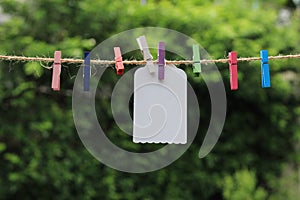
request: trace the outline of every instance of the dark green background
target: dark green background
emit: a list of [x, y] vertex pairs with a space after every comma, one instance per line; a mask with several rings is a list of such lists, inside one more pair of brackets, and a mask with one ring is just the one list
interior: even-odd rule
[[[46, 63], [0, 62], [0, 199], [173, 199], [297, 199], [300, 195], [299, 185], [300, 157], [299, 81], [300, 59], [270, 61], [270, 70], [272, 87], [268, 89], [261, 89], [260, 70], [260, 62], [239, 63], [239, 91], [230, 91], [227, 64], [217, 64], [222, 74], [227, 92], [228, 107], [226, 123], [220, 139], [211, 153], [203, 159], [198, 159], [198, 151], [202, 143], [210, 118], [210, 103], [208, 91], [203, 80], [194, 78], [189, 67], [183, 67], [189, 76], [189, 80], [198, 96], [201, 109], [201, 125], [196, 138], [192, 145], [182, 157], [168, 167], [155, 172], [140, 174], [130, 174], [117, 171], [103, 165], [90, 155], [81, 142], [74, 127], [71, 105], [71, 94], [78, 65], [63, 65], [61, 79], [61, 91], [53, 92], [50, 87], [52, 71], [40, 66]], [[248, 1], [234, 0], [200, 0], [178, 1], [148, 0], [146, 5], [142, 6], [139, 0], [79, 0], [29, 0], [25, 1], [7, 0], [0, 0], [0, 4], [4, 12], [10, 16], [9, 20], [0, 25], [0, 54], [52, 57], [55, 50], [62, 50], [63, 57], [82, 58], [84, 50], [91, 50], [102, 41], [117, 33], [137, 27], [154, 26], [170, 28], [183, 33], [197, 40], [213, 58], [224, 58], [232, 50], [237, 51], [239, 57], [258, 57], [260, 49], [269, 49], [269, 55], [295, 54], [300, 52], [300, 13], [291, 0], [252, 0]], [[141, 145], [135, 146], [130, 139], [123, 134], [114, 123], [110, 109], [110, 95], [97, 100], [97, 111], [102, 117], [101, 124], [111, 139], [124, 148], [134, 148], [136, 152], [155, 149], [155, 145], [145, 147]], [[107, 73], [104, 81], [109, 91], [119, 79], [111, 68]], [[281, 14], [284, 8], [291, 14], [285, 20]], [[139, 51], [131, 57], [141, 58]]]

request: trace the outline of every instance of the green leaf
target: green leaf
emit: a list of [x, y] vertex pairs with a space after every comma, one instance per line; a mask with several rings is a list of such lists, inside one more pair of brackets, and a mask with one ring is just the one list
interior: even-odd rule
[[6, 144], [4, 143], [0, 143], [0, 153], [6, 150]]
[[15, 154], [11, 153], [5, 153], [4, 156], [4, 158], [8, 161], [13, 164], [20, 164], [21, 162], [21, 160], [19, 156]]

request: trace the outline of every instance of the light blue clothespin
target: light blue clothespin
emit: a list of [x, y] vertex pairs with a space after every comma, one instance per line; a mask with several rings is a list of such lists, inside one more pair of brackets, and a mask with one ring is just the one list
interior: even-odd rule
[[261, 61], [261, 68], [262, 84], [262, 88], [267, 88], [271, 87], [270, 78], [270, 74], [268, 60], [268, 50], [262, 50], [260, 51]]

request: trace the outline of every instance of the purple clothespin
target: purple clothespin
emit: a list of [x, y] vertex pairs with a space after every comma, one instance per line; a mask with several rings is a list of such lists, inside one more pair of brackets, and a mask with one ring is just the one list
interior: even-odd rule
[[158, 78], [159, 80], [163, 80], [164, 78], [164, 74], [165, 68], [164, 70], [165, 64], [165, 43], [163, 42], [159, 42], [158, 47]]

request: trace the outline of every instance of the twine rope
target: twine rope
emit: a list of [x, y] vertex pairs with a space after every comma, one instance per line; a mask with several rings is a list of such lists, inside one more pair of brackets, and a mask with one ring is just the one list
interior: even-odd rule
[[[40, 62], [49, 63], [54, 62], [54, 58], [38, 57], [15, 56], [4, 55], [0, 55], [0, 61], [12, 61], [33, 62]], [[300, 54], [297, 54], [293, 55], [288, 55], [268, 56], [269, 60], [288, 59], [293, 59], [300, 58]], [[190, 65], [194, 63], [194, 61], [190, 60], [166, 60], [166, 64], [170, 64], [179, 65], [183, 64], [186, 65]], [[201, 64], [218, 63], [228, 63], [230, 59], [211, 59], [209, 60], [201, 60], [200, 62]], [[82, 59], [66, 58], [62, 58], [64, 59], [61, 59], [61, 63], [80, 64], [81, 64], [85, 61]], [[90, 63], [93, 64], [112, 65], [116, 63], [116, 61], [112, 60], [91, 60]], [[147, 62], [143, 60], [125, 60], [124, 59], [123, 64], [127, 65], [131, 64], [132, 65], [145, 65]], [[238, 58], [237, 61], [240, 62], [248, 62], [261, 60], [261, 58], [259, 57], [250, 57], [246, 58]], [[157, 64], [159, 62], [157, 61], [153, 61], [153, 63]]]

